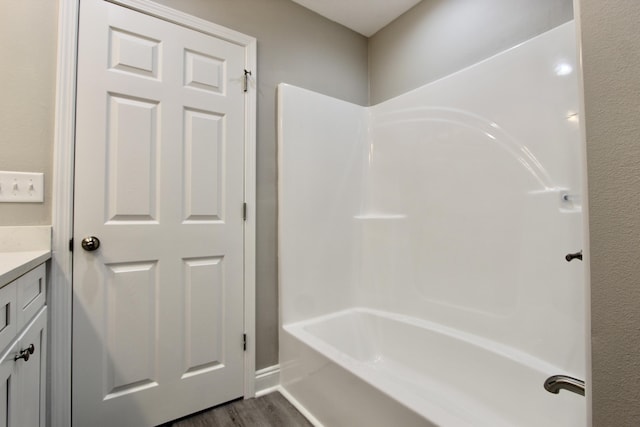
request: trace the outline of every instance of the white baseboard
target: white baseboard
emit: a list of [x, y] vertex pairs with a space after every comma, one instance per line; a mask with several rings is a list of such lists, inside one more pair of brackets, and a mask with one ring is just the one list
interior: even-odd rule
[[318, 420], [299, 402], [287, 391], [280, 385], [280, 366], [278, 364], [256, 371], [255, 384], [255, 397], [258, 397], [277, 391], [286, 399], [315, 427], [324, 427], [322, 423]]
[[324, 427], [324, 425], [317, 419], [296, 399], [287, 391], [281, 386], [277, 386], [276, 390], [284, 397], [315, 427]]
[[280, 383], [280, 367], [278, 364], [256, 371], [255, 386], [255, 396], [258, 397], [262, 396], [271, 392], [276, 391]]

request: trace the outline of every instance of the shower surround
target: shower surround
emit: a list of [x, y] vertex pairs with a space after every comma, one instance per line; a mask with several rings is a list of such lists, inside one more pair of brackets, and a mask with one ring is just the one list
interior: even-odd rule
[[582, 146], [579, 127], [575, 26], [569, 22], [475, 65], [380, 104], [366, 108], [284, 84], [279, 86], [279, 194], [280, 334], [281, 387], [286, 396], [325, 426], [465, 426], [585, 426], [587, 414], [585, 397], [565, 390], [553, 395], [542, 387], [546, 379], [555, 374], [586, 378], [586, 317], [584, 267], [580, 261], [567, 262], [564, 255], [579, 251], [583, 246], [582, 173]]

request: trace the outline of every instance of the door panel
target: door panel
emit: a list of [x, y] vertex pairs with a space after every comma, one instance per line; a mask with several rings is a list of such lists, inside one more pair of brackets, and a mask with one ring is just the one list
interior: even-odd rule
[[190, 376], [209, 370], [223, 368], [225, 361], [225, 356], [223, 351], [224, 339], [224, 331], [219, 330], [224, 321], [224, 313], [222, 303], [222, 296], [224, 289], [224, 272], [223, 257], [209, 257], [211, 258], [188, 259], [184, 260], [185, 308], [186, 313], [183, 350], [185, 363], [183, 376]]
[[224, 185], [222, 173], [223, 169], [220, 163], [222, 159], [223, 133], [225, 126], [225, 117], [219, 114], [185, 109], [184, 123], [185, 127], [184, 144], [185, 162], [184, 166], [185, 174], [183, 194], [184, 194], [184, 221], [221, 221], [222, 196], [221, 185]]
[[157, 310], [158, 288], [157, 262], [132, 262], [106, 265], [105, 290], [105, 304], [107, 308], [103, 325], [105, 336], [105, 351], [108, 356], [103, 377], [106, 381], [106, 399], [124, 395], [141, 389], [158, 385], [158, 357], [156, 345], [156, 335], [158, 324], [158, 314]]
[[[241, 87], [245, 57], [241, 46], [99, 0], [88, 0], [81, 3], [79, 44], [74, 225], [74, 240], [78, 243], [74, 252], [73, 377], [73, 420], [76, 425], [152, 426], [242, 396], [243, 390], [243, 221], [241, 213], [244, 183], [244, 93]], [[86, 236], [97, 236], [102, 243], [96, 251], [82, 251], [79, 242]]]
[[157, 128], [160, 121], [158, 118], [159, 102], [111, 94], [107, 94], [109, 109], [107, 115], [106, 124], [108, 135], [106, 142], [106, 160], [107, 222], [124, 221], [157, 221], [157, 203], [159, 199], [157, 178], [159, 155], [159, 137]]

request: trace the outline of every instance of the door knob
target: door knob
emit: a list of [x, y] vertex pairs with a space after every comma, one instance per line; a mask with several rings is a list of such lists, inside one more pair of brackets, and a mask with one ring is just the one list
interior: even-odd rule
[[82, 248], [87, 251], [93, 251], [97, 250], [100, 246], [100, 241], [97, 237], [93, 236], [88, 236], [90, 237], [85, 237], [81, 242]]

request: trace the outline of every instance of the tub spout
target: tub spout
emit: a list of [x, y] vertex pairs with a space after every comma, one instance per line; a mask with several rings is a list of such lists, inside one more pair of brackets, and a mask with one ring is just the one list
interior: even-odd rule
[[585, 382], [581, 380], [569, 376], [561, 375], [555, 375], [550, 377], [546, 380], [544, 384], [544, 388], [551, 393], [558, 394], [561, 389], [564, 389], [571, 392], [579, 394], [583, 396], [585, 395]]

